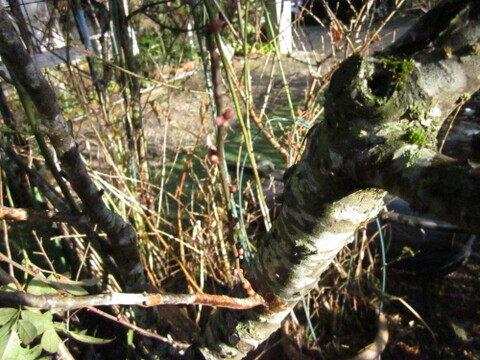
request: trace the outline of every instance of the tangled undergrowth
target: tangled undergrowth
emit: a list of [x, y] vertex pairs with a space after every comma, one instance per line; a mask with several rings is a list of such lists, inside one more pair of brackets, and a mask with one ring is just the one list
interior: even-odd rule
[[[97, 45], [102, 51], [92, 51], [82, 42], [74, 46], [87, 49], [87, 59], [43, 71], [54, 88], [92, 178], [109, 208], [133, 225], [143, 271], [150, 289], [163, 293], [189, 293], [227, 294], [241, 279], [242, 264], [252, 260], [258, 243], [281, 207], [283, 170], [296, 163], [309, 130], [323, 115], [322, 94], [338, 64], [352, 53], [365, 51], [371, 44], [387, 45], [398, 29], [390, 23], [405, 1], [392, 1], [386, 15], [379, 16], [379, 2], [370, 0], [348, 10], [348, 23], [340, 9], [329, 9], [321, 18], [308, 6], [296, 14], [292, 29], [297, 44], [289, 58], [280, 54], [278, 40], [265, 41], [265, 34], [275, 30], [262, 2], [247, 2], [235, 8], [228, 2], [219, 8], [209, 1], [190, 6], [177, 1], [154, 5], [133, 3], [128, 16], [115, 15], [112, 43], [101, 37]], [[79, 230], [82, 220], [80, 201], [58, 174], [55, 157], [28, 99], [14, 93], [15, 80], [2, 86], [12, 120], [2, 128], [2, 207], [60, 210], [52, 198], [60, 196], [74, 215], [40, 225], [3, 223], [3, 281], [35, 294], [83, 294], [101, 291], [122, 291], [126, 284], [119, 274], [123, 265], [109, 258], [106, 236], [95, 228], [89, 236]], [[269, 358], [281, 351], [284, 358], [330, 358], [356, 354], [377, 336], [379, 303], [388, 311], [391, 335], [401, 340], [387, 347], [385, 358], [420, 358], [425, 354], [471, 359], [479, 345], [466, 334], [468, 345], [460, 355], [455, 341], [445, 347], [415, 347], [411, 342], [431, 343], [430, 325], [402, 295], [386, 296], [378, 243], [361, 231], [350, 248], [343, 250], [316, 290], [290, 316], [278, 335], [256, 353]], [[175, 311], [161, 310], [153, 316], [166, 319], [163, 328], [136, 328], [134, 311], [116, 307], [104, 312], [79, 310], [52, 317], [50, 312], [30, 314], [29, 310], [0, 312], [0, 331], [19, 334], [11, 342], [31, 357], [56, 352], [62, 338], [71, 338], [59, 352], [110, 357], [114, 348], [117, 358], [141, 356], [146, 353], [144, 339], [150, 337], [165, 343], [188, 343], [213, 312], [206, 306], [182, 306]], [[121, 27], [127, 24], [140, 30], [140, 53], [134, 54]], [[441, 287], [438, 293], [457, 294], [464, 285], [459, 280]], [[322, 28], [304, 27], [305, 19], [318, 21]], [[477, 261], [454, 276], [462, 276], [478, 267]], [[44, 316], [43, 327], [29, 325], [38, 316]], [[452, 321], [450, 328], [461, 339], [459, 325]], [[468, 334], [479, 332], [475, 324], [468, 324]], [[464, 303], [474, 309], [475, 302], [464, 297]]]

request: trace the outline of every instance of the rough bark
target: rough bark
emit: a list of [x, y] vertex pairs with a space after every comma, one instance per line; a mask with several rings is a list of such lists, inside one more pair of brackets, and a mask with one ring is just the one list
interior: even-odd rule
[[419, 209], [455, 223], [474, 233], [480, 233], [480, 191], [478, 187], [480, 171], [467, 162], [458, 161], [437, 153], [437, 134], [443, 122], [459, 101], [480, 88], [480, 64], [478, 43], [480, 39], [480, 10], [476, 0], [445, 0], [392, 46], [372, 57], [355, 55], [345, 61], [333, 77], [326, 95], [325, 120], [313, 128], [308, 137], [308, 144], [300, 162], [296, 165], [286, 185], [285, 200], [281, 214], [266, 237], [246, 275], [254, 288], [268, 301], [268, 307], [244, 312], [219, 311], [212, 317], [199, 350], [208, 359], [226, 358], [240, 359], [269, 337], [300, 298], [313, 288], [338, 251], [351, 240], [358, 226], [377, 214], [385, 190], [403, 197]]
[[25, 90], [34, 104], [41, 122], [42, 129], [51, 141], [60, 160], [62, 169], [68, 181], [82, 201], [85, 210], [91, 220], [98, 225], [107, 235], [113, 253], [112, 255], [116, 262], [121, 264], [124, 271], [123, 280], [127, 280], [134, 284], [138, 283], [138, 276], [142, 276], [143, 269], [135, 242], [135, 233], [132, 227], [119, 216], [108, 208], [101, 197], [101, 193], [91, 179], [84, 164], [68, 125], [62, 113], [54, 91], [29, 55], [15, 30], [11, 21], [4, 7], [0, 3], [0, 55], [9, 72]]
[[385, 189], [406, 199], [417, 209], [456, 224], [473, 233], [479, 233], [480, 193], [477, 185], [480, 173], [475, 164], [449, 158], [437, 152], [437, 136], [442, 123], [455, 107], [480, 88], [480, 10], [474, 1], [444, 1], [435, 10], [428, 14], [395, 44], [373, 58], [357, 56], [350, 58], [334, 76], [327, 96], [326, 111], [328, 139], [343, 139], [329, 146], [328, 161], [332, 170], [350, 178], [356, 182]]

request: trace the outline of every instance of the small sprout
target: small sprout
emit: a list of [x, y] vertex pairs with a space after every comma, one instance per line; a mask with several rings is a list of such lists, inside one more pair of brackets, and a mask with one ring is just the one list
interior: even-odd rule
[[234, 111], [231, 109], [226, 109], [223, 115], [223, 117], [225, 120], [229, 120], [229, 119], [233, 118], [234, 114]]
[[216, 146], [212, 144], [212, 146], [211, 144], [208, 148], [208, 153], [209, 155], [215, 153], [216, 155], [217, 151], [217, 147]]
[[237, 251], [237, 255], [238, 259], [243, 260], [244, 258], [244, 250], [243, 248], [239, 248]]
[[217, 116], [214, 120], [215, 125], [219, 126], [220, 127], [224, 126], [226, 122], [227, 119], [223, 116]]

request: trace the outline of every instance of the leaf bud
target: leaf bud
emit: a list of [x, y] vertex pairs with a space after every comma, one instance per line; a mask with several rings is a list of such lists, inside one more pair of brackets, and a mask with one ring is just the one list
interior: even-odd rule
[[226, 121], [226, 118], [223, 116], [217, 116], [214, 120], [215, 125], [216, 125], [220, 127], [224, 126]]
[[223, 117], [226, 119], [224, 120], [228, 120], [232, 118], [233, 118], [234, 114], [234, 111], [233, 110], [229, 108], [230, 109], [226, 109], [223, 115]]

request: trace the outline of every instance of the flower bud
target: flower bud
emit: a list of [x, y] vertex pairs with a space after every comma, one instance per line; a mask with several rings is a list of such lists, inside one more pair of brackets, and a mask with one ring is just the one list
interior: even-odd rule
[[229, 119], [233, 118], [234, 114], [234, 111], [231, 109], [226, 109], [223, 115], [223, 116], [225, 120], [229, 120]]
[[215, 125], [216, 125], [220, 127], [224, 126], [226, 121], [226, 118], [223, 116], [217, 116], [214, 120]]
[[209, 155], [213, 154], [217, 154], [217, 150], [216, 146], [212, 144], [212, 146], [211, 144], [208, 148], [208, 150], [207, 150]]
[[210, 145], [207, 151], [209, 160], [211, 163], [216, 164], [219, 162], [219, 158], [216, 146], [214, 145]]
[[209, 159], [212, 164], [216, 164], [219, 163], [219, 158], [218, 154], [211, 154], [210, 156], [209, 154]]

